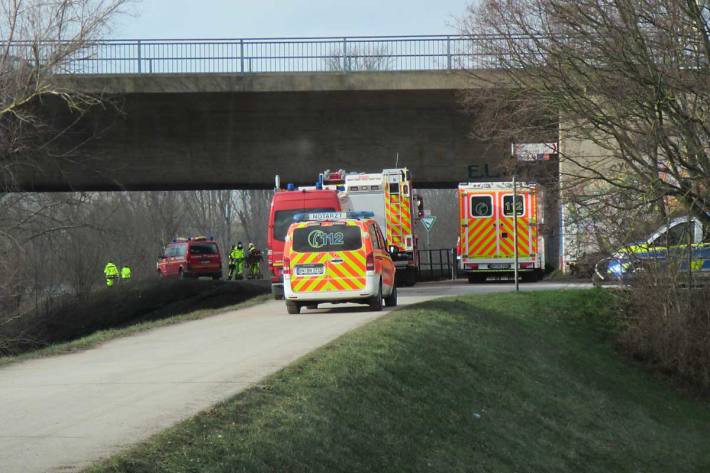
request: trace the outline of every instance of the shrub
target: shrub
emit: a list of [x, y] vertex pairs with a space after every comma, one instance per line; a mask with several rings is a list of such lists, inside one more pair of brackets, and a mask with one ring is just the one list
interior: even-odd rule
[[710, 283], [697, 286], [697, 280], [688, 284], [687, 275], [667, 271], [663, 272], [648, 271], [637, 278], [628, 292], [627, 316], [624, 320], [621, 341], [626, 350], [636, 357], [652, 363], [662, 370], [679, 376], [704, 390], [710, 389]]

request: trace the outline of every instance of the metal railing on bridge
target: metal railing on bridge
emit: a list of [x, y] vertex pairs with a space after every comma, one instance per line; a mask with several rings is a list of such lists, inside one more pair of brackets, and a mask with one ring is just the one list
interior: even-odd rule
[[[386, 36], [230, 39], [169, 39], [104, 40], [89, 43], [63, 62], [58, 72], [70, 74], [156, 74], [229, 73], [322, 72], [389, 71], [411, 71], [473, 69], [494, 69], [500, 62], [496, 56], [486, 53], [485, 42], [504, 40], [493, 36], [432, 35], [428, 36]], [[37, 48], [49, 50], [59, 44], [50, 42], [39, 44], [16, 42], [11, 45], [11, 54], [19, 58], [36, 57]], [[35, 52], [29, 55], [22, 52]]]

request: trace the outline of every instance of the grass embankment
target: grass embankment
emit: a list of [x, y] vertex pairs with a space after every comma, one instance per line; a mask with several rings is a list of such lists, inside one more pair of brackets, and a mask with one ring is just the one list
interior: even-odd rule
[[596, 290], [492, 295], [440, 300], [403, 310], [346, 335], [273, 376], [261, 384], [89, 471], [95, 472], [382, 471], [517, 471], [548, 472], [591, 471], [710, 471], [710, 410], [706, 402], [689, 400], [669, 386], [657, 382], [640, 367], [618, 355], [609, 336], [610, 294]]
[[113, 288], [107, 288], [80, 299], [68, 297], [55, 301], [52, 309], [39, 311], [0, 325], [0, 356], [0, 365], [22, 359], [59, 354], [89, 348], [109, 340], [162, 326], [206, 317], [263, 301], [271, 291], [269, 281], [241, 281], [237, 282], [184, 280], [180, 281], [162, 281], [157, 279], [137, 282]]

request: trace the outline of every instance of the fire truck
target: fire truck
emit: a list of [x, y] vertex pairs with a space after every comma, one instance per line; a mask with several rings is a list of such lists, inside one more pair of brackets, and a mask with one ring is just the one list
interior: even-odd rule
[[384, 231], [387, 245], [397, 268], [397, 285], [402, 286], [413, 286], [416, 282], [418, 261], [416, 255], [418, 241], [414, 231], [416, 223], [423, 212], [423, 200], [414, 193], [411, 172], [407, 168], [385, 169], [377, 173], [346, 173], [342, 170], [335, 172], [328, 170], [320, 175], [324, 188], [331, 186], [344, 188], [354, 211], [374, 211], [374, 218]]
[[515, 237], [514, 232], [514, 217], [517, 212], [518, 268], [523, 280], [532, 281], [542, 279], [545, 265], [543, 231], [543, 189], [536, 183], [517, 183], [515, 210], [513, 204], [513, 182], [459, 183], [458, 195], [460, 223], [457, 250], [459, 272], [466, 274], [470, 283], [483, 282], [489, 276], [513, 274], [515, 261], [514, 256]]
[[306, 212], [331, 212], [351, 209], [346, 195], [334, 186], [324, 187], [320, 182], [313, 186], [297, 187], [292, 184], [288, 184], [285, 190], [281, 188], [280, 179], [277, 175], [274, 195], [272, 199], [269, 216], [267, 242], [267, 256], [268, 266], [271, 273], [272, 293], [275, 299], [283, 299], [283, 255], [285, 238], [288, 228], [293, 222], [293, 216]]

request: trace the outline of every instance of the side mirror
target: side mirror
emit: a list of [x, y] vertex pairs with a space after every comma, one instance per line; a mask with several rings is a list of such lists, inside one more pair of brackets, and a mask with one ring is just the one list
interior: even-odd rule
[[399, 252], [398, 248], [394, 245], [390, 245], [388, 249], [388, 252], [392, 255], [394, 255], [398, 253]]
[[417, 213], [420, 218], [424, 216], [424, 200], [420, 195], [416, 195], [415, 198], [417, 210]]

